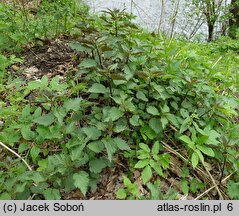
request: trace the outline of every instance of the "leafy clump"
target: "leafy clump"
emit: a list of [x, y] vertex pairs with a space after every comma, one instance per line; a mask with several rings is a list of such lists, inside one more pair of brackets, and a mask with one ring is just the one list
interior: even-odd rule
[[[0, 115], [1, 124], [0, 141], [9, 146], [20, 155], [16, 160], [11, 153], [6, 151], [0, 168], [9, 172], [0, 172], [0, 189], [2, 199], [26, 199], [33, 194], [35, 198], [58, 199], [71, 192], [79, 190], [85, 198], [92, 191], [96, 191], [105, 170], [114, 170], [118, 163], [125, 168], [121, 186], [114, 192], [117, 199], [177, 199], [180, 193], [197, 197], [205, 187], [217, 187], [217, 194], [214, 198], [221, 198], [223, 188], [214, 184], [216, 180], [220, 186], [226, 182], [225, 176], [238, 170], [237, 149], [238, 135], [237, 113], [238, 103], [237, 95], [230, 92], [232, 88], [238, 89], [238, 83], [226, 81], [232, 85], [230, 89], [224, 89], [226, 84], [221, 81], [221, 73], [217, 64], [213, 64], [203, 55], [203, 51], [198, 45], [160, 37], [144, 31], [131, 23], [132, 17], [124, 11], [116, 10], [109, 10], [99, 18], [86, 16], [75, 26], [81, 33], [81, 39], [69, 42], [69, 46], [76, 51], [74, 58], [77, 62], [77, 70], [73, 70], [62, 79], [58, 75], [50, 79], [46, 76], [34, 81], [6, 80], [0, 85], [10, 91], [3, 94]], [[160, 192], [161, 182], [172, 178], [179, 179], [181, 191], [176, 187], [178, 191], [168, 186], [168, 191]], [[232, 192], [236, 184], [232, 182], [228, 184], [228, 193], [233, 199], [238, 197]], [[31, 165], [30, 169], [20, 161], [24, 158]], [[68, 15], [56, 19], [67, 17], [65, 24], [69, 22]], [[57, 32], [62, 27], [57, 25]]]

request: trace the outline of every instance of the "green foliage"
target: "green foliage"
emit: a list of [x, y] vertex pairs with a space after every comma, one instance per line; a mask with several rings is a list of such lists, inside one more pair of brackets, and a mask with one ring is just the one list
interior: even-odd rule
[[[216, 45], [201, 45], [159, 37], [144, 31], [131, 23], [132, 17], [124, 11], [116, 10], [108, 10], [98, 18], [85, 15], [76, 20], [80, 12], [74, 1], [44, 1], [34, 18], [23, 16], [23, 11], [15, 14], [16, 19], [10, 19], [13, 15], [9, 6], [5, 8], [1, 7], [1, 13], [7, 13], [5, 29], [9, 34], [4, 40], [10, 41], [9, 37], [13, 32], [17, 35], [24, 35], [23, 39], [10, 42], [7, 51], [40, 37], [58, 36], [62, 32], [74, 34], [78, 30], [82, 39], [78, 41], [70, 42], [70, 46], [75, 49], [77, 55], [86, 57], [79, 60], [78, 71], [63, 81], [57, 76], [49, 80], [47, 76], [35, 81], [23, 81], [6, 75], [7, 67], [19, 59], [0, 55], [1, 70], [4, 82], [0, 84], [1, 97], [0, 122], [1, 120], [0, 141], [13, 149], [30, 164], [33, 170], [29, 170], [24, 163], [5, 149], [4, 159], [0, 164], [0, 185], [1, 199], [28, 199], [33, 193], [36, 199], [61, 199], [63, 190], [67, 194], [78, 188], [86, 198], [89, 190], [94, 191], [105, 168], [114, 166], [119, 157], [124, 157], [125, 165], [129, 171], [122, 179], [123, 185], [116, 194], [117, 199], [176, 199], [178, 194], [172, 187], [166, 194], [160, 193], [161, 181], [168, 177], [173, 160], [171, 154], [180, 155], [180, 159], [185, 158], [183, 166], [187, 167], [181, 173], [181, 189], [183, 194], [196, 193], [208, 186], [196, 177], [189, 181], [188, 173], [205, 168], [208, 163], [225, 168], [222, 173], [236, 172], [234, 179], [238, 177], [238, 125], [236, 120], [238, 113], [238, 59], [229, 51], [220, 63], [221, 52]], [[131, 181], [134, 171], [140, 172], [140, 183], [150, 195], [142, 195], [137, 182]], [[233, 192], [238, 184], [232, 180], [228, 185], [228, 194], [234, 199], [238, 198]], [[20, 26], [21, 31], [16, 30], [16, 25]], [[212, 50], [218, 50], [211, 57]], [[23, 22], [23, 17], [29, 21]], [[224, 79], [225, 74], [228, 79]]]

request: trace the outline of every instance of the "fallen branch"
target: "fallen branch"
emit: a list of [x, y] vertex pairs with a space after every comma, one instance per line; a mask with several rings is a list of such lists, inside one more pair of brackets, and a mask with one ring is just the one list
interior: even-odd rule
[[32, 169], [28, 163], [17, 153], [13, 150], [11, 149], [7, 146], [1, 142], [0, 141], [0, 145], [12, 153], [20, 159], [21, 159], [24, 164], [25, 162], [25, 164], [28, 168], [31, 172], [32, 170]]

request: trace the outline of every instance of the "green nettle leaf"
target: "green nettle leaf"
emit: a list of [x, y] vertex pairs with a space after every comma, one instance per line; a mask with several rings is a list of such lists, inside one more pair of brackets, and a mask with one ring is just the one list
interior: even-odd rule
[[101, 137], [101, 132], [98, 128], [94, 127], [85, 127], [81, 130], [83, 130], [89, 140], [95, 140], [99, 139], [100, 135]]
[[184, 135], [183, 135], [179, 137], [179, 139], [186, 143], [190, 145], [190, 144], [194, 144], [188, 136]]
[[145, 184], [151, 179], [152, 175], [152, 170], [150, 166], [148, 166], [150, 165], [146, 166], [143, 170], [141, 174], [144, 185]]
[[46, 200], [59, 200], [61, 197], [59, 190], [54, 188], [50, 188], [46, 189], [43, 193], [43, 194]]
[[203, 165], [204, 163], [204, 157], [201, 152], [200, 150], [196, 149], [195, 151], [198, 155], [199, 158], [202, 163]]
[[150, 149], [149, 146], [143, 143], [139, 143], [139, 147], [148, 153], [150, 153]]
[[98, 83], [94, 83], [89, 89], [88, 92], [93, 93], [103, 93], [101, 94], [108, 93], [109, 92], [107, 88], [103, 85]]
[[108, 156], [109, 161], [111, 162], [112, 160], [113, 155], [117, 149], [116, 150], [115, 141], [114, 143], [113, 139], [104, 140], [106, 139], [102, 140], [103, 144], [104, 143]]
[[99, 153], [103, 151], [105, 147], [103, 142], [99, 141], [93, 141], [95, 142], [90, 142], [87, 146], [90, 150], [96, 153]]
[[160, 120], [162, 125], [162, 128], [165, 129], [168, 123], [168, 119], [166, 117], [162, 116]]
[[135, 164], [134, 168], [139, 169], [143, 168], [149, 164], [149, 159], [143, 159], [145, 160], [140, 160]]
[[114, 132], [119, 133], [124, 131], [130, 128], [128, 128], [128, 123], [126, 118], [123, 118], [119, 119], [116, 123], [114, 128]]
[[160, 145], [159, 142], [160, 141], [156, 141], [153, 146], [152, 148], [152, 152], [151, 150], [152, 154], [157, 154], [155, 155], [159, 154]]
[[6, 192], [4, 192], [0, 194], [0, 200], [11, 200], [12, 199], [10, 194]]
[[25, 143], [23, 143], [19, 145], [18, 150], [19, 155], [20, 154], [25, 151], [29, 149], [29, 145]]
[[159, 94], [163, 92], [164, 90], [163, 86], [159, 85], [158, 85], [154, 82], [151, 83], [151, 84], [153, 87]]
[[149, 114], [159, 116], [157, 115], [161, 115], [160, 114], [157, 108], [153, 106], [148, 106], [147, 109], [146, 109]]
[[79, 65], [79, 67], [84, 68], [88, 68], [97, 67], [97, 62], [93, 59], [84, 59]]
[[132, 103], [133, 98], [131, 98], [127, 99], [127, 100], [123, 102], [123, 106], [125, 110], [132, 112], [134, 112], [136, 109], [136, 105], [135, 107], [134, 103]]
[[146, 102], [148, 102], [148, 98], [146, 96], [142, 91], [138, 91], [136, 94], [136, 96], [137, 98]]
[[35, 160], [39, 154], [40, 152], [40, 148], [36, 146], [33, 146], [30, 151], [30, 154], [33, 160]]
[[34, 112], [33, 116], [32, 114], [33, 118], [35, 118], [40, 117], [42, 113], [42, 108], [40, 107], [38, 107]]
[[41, 81], [39, 80], [34, 80], [36, 81], [32, 81], [28, 83], [27, 89], [31, 91], [37, 89], [41, 87]]
[[47, 89], [48, 83], [48, 77], [45, 75], [44, 75], [41, 80], [41, 88], [43, 91], [46, 87]]
[[124, 112], [120, 110], [120, 109], [116, 107], [112, 107], [112, 108], [105, 110], [107, 109], [103, 109], [103, 113], [105, 117], [104, 120], [104, 122], [115, 121], [122, 117], [124, 114]]
[[189, 188], [188, 183], [186, 180], [182, 180], [181, 183], [181, 187], [182, 191], [186, 196], [189, 192]]
[[179, 133], [181, 134], [185, 131], [189, 129], [190, 125], [189, 126], [190, 121], [190, 117], [187, 117], [182, 123], [182, 125], [181, 125]]
[[118, 137], [114, 138], [113, 139], [117, 147], [121, 150], [130, 150], [130, 147], [129, 146], [126, 142], [126, 141]]
[[69, 44], [72, 49], [74, 49], [79, 52], [89, 52], [91, 49], [82, 45], [79, 43], [71, 43]]
[[58, 75], [54, 77], [53, 78], [50, 83], [50, 86], [52, 90], [61, 92], [62, 91], [66, 89], [67, 87], [67, 85], [65, 84], [61, 84], [59, 83], [60, 79], [60, 76]]
[[139, 115], [134, 115], [129, 119], [131, 120], [129, 120], [131, 125], [134, 126], [139, 126], [140, 125], [139, 122]]
[[209, 135], [209, 137], [206, 143], [208, 144], [217, 145], [219, 143], [221, 143], [217, 140], [221, 135], [219, 133], [214, 130], [210, 130]]
[[101, 172], [107, 165], [105, 161], [106, 160], [100, 159], [94, 159], [96, 160], [91, 160], [89, 163], [89, 167], [91, 172], [96, 173], [96, 174]]
[[79, 188], [84, 195], [86, 195], [89, 185], [89, 175], [88, 173], [84, 171], [80, 171], [79, 173], [75, 173], [73, 176], [74, 183], [75, 187]]
[[197, 149], [198, 149], [205, 154], [209, 156], [214, 157], [215, 155], [213, 149], [204, 145], [197, 145]]
[[166, 117], [169, 121], [170, 122], [176, 127], [179, 128], [179, 124], [177, 119], [175, 115], [171, 114], [167, 114], [165, 115]]
[[149, 126], [153, 129], [156, 134], [157, 132], [157, 134], [162, 132], [163, 130], [162, 126], [161, 125], [160, 119], [158, 118], [151, 118], [149, 121]]
[[125, 199], [127, 196], [126, 190], [122, 188], [118, 190], [116, 194], [116, 197], [119, 199]]
[[235, 182], [231, 180], [230, 180], [227, 186], [228, 193], [232, 199], [238, 200], [239, 198], [239, 182]]
[[166, 103], [165, 103], [162, 109], [162, 113], [169, 113], [170, 111], [170, 110]]
[[194, 168], [198, 165], [199, 159], [199, 157], [197, 153], [195, 152], [194, 151], [191, 157], [191, 160], [193, 168]]
[[64, 102], [64, 107], [66, 110], [66, 112], [69, 112], [71, 110], [76, 111], [80, 110], [82, 101], [83, 101], [82, 98], [73, 98], [75, 99], [70, 99]]
[[164, 176], [162, 168], [159, 162], [158, 162], [151, 160], [150, 163], [150, 165], [155, 171], [159, 176]]
[[52, 124], [55, 120], [55, 116], [51, 113], [44, 115], [37, 118], [33, 120], [34, 122], [41, 125], [48, 126]]
[[24, 125], [21, 129], [21, 133], [24, 139], [27, 140], [32, 140], [34, 139], [36, 135], [35, 132], [31, 131], [31, 125]]
[[22, 111], [22, 118], [25, 118], [30, 116], [30, 110], [31, 112], [30, 105], [26, 105]]

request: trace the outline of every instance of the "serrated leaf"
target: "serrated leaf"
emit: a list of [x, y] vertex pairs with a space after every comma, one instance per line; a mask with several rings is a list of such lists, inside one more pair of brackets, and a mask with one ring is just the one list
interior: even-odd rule
[[124, 112], [118, 108], [116, 107], [110, 107], [112, 108], [105, 110], [107, 109], [103, 109], [104, 118], [104, 122], [115, 121], [122, 117], [124, 114]]
[[181, 183], [181, 187], [182, 191], [186, 196], [189, 192], [189, 188], [188, 183], [186, 180], [182, 180]]
[[190, 125], [189, 126], [190, 118], [189, 116], [188, 118], [187, 118], [183, 121], [181, 126], [180, 129], [179, 133], [181, 134], [185, 131], [189, 129]]
[[204, 157], [201, 152], [200, 150], [196, 149], [195, 151], [197, 154], [199, 158], [202, 163], [203, 165], [204, 163]]
[[94, 83], [89, 89], [88, 92], [93, 93], [103, 93], [101, 94], [108, 93], [109, 92], [107, 88], [103, 85], [98, 83]]
[[79, 65], [79, 67], [83, 68], [87, 68], [96, 67], [97, 66], [97, 62], [93, 59], [84, 59]]
[[126, 118], [122, 118], [118, 120], [115, 124], [115, 126], [113, 130], [115, 131], [113, 132], [120, 133], [124, 131], [129, 129], [128, 127], [128, 123]]
[[141, 174], [144, 185], [145, 184], [151, 179], [152, 175], [152, 170], [150, 166], [148, 166], [150, 165], [146, 166], [143, 170]]
[[229, 196], [233, 199], [238, 200], [239, 200], [239, 182], [235, 182], [231, 180], [230, 180], [228, 184], [227, 183], [227, 188]]
[[64, 90], [68, 87], [67, 86], [66, 84], [59, 83], [60, 79], [60, 76], [58, 75], [54, 77], [53, 78], [50, 83], [50, 85], [51, 89], [55, 91], [59, 91], [59, 92]]
[[185, 135], [183, 135], [179, 137], [179, 139], [188, 144], [192, 144], [193, 143], [189, 137]]
[[24, 139], [27, 140], [33, 140], [34, 139], [36, 134], [34, 133], [36, 132], [31, 131], [31, 126], [29, 125], [23, 125], [23, 127], [21, 129], [21, 133]]
[[87, 146], [89, 149], [96, 153], [99, 153], [103, 151], [104, 149], [104, 143], [100, 141], [96, 141], [89, 143]]
[[89, 141], [90, 140], [95, 140], [99, 139], [100, 135], [101, 137], [101, 132], [98, 128], [91, 126], [93, 127], [86, 127], [82, 128], [82, 129], [86, 135]]
[[209, 156], [214, 157], [215, 155], [213, 149], [204, 145], [197, 145], [197, 149], [198, 149], [205, 154]]
[[6, 192], [4, 192], [0, 194], [0, 200], [11, 200], [12, 199], [10, 194]]
[[43, 193], [44, 196], [46, 200], [59, 200], [61, 197], [59, 190], [54, 188], [47, 188]]
[[76, 111], [80, 110], [82, 101], [83, 101], [82, 98], [73, 98], [75, 99], [70, 99], [64, 102], [64, 106], [63, 107], [65, 108], [66, 112], [69, 112], [71, 110]]
[[43, 89], [47, 88], [48, 84], [48, 78], [45, 74], [41, 79], [41, 89], [45, 90]]
[[28, 83], [27, 89], [31, 91], [37, 89], [41, 87], [41, 81], [39, 80], [34, 80], [36, 81], [32, 81]]
[[148, 153], [150, 153], [150, 149], [149, 146], [143, 143], [139, 143], [139, 147]]
[[168, 121], [166, 117], [162, 116], [160, 120], [161, 120], [162, 128], [165, 129], [168, 123]]
[[156, 141], [153, 146], [152, 148], [152, 152], [151, 150], [152, 154], [156, 154], [155, 155], [159, 154], [159, 152], [160, 146], [159, 141]]
[[156, 115], [156, 116], [160, 114], [157, 108], [153, 106], [148, 106], [146, 110], [147, 110], [148, 113], [152, 115]]
[[142, 91], [138, 91], [136, 94], [136, 96], [137, 98], [146, 102], [148, 102], [148, 98], [146, 96]]
[[143, 159], [145, 160], [140, 160], [136, 163], [134, 167], [135, 169], [139, 169], [143, 168], [149, 164], [149, 159]]
[[175, 115], [171, 114], [167, 114], [165, 115], [166, 117], [169, 121], [170, 122], [176, 127], [179, 128], [179, 124], [177, 119]]
[[151, 128], [152, 129], [153, 129], [155, 133], [158, 133], [162, 132], [162, 127], [160, 121], [160, 119], [156, 118], [151, 118], [149, 121], [149, 125]]
[[89, 167], [91, 172], [96, 173], [96, 174], [101, 172], [103, 168], [104, 169], [107, 165], [106, 162], [102, 159], [94, 159], [96, 160], [91, 160], [89, 163]]
[[118, 199], [125, 199], [127, 196], [125, 189], [121, 188], [117, 191], [116, 196]]
[[26, 118], [26, 117], [30, 116], [30, 112], [31, 110], [30, 105], [26, 105], [22, 111], [22, 118]]
[[163, 92], [164, 90], [164, 88], [162, 86], [158, 85], [157, 84], [153, 82], [151, 85], [153, 86], [153, 87], [159, 94]]
[[191, 157], [191, 160], [193, 168], [194, 168], [198, 165], [199, 159], [199, 157], [197, 153], [195, 152], [194, 151]]
[[79, 188], [84, 195], [86, 195], [89, 185], [89, 175], [88, 173], [84, 171], [80, 171], [79, 173], [75, 173], [73, 176], [74, 183], [75, 187]]
[[134, 115], [129, 119], [131, 120], [129, 120], [131, 125], [134, 126], [139, 126], [140, 125], [139, 122], [139, 115]]
[[116, 148], [115, 143], [112, 139], [106, 140], [105, 139], [101, 141], [104, 143], [108, 156], [109, 161], [111, 162], [112, 160], [113, 155], [117, 149]]
[[169, 113], [170, 111], [170, 110], [166, 103], [165, 103], [162, 109], [162, 113]]
[[71, 43], [69, 44], [71, 48], [79, 52], [89, 52], [91, 49], [82, 45], [79, 43]]
[[121, 150], [130, 150], [130, 147], [129, 146], [126, 142], [126, 141], [118, 137], [114, 138], [113, 139], [117, 147]]
[[44, 115], [37, 118], [33, 120], [34, 122], [41, 125], [48, 126], [52, 124], [55, 120], [55, 116], [51, 113]]
[[35, 160], [39, 154], [40, 152], [40, 148], [36, 146], [33, 146], [30, 151], [30, 154], [33, 160]]
[[164, 176], [162, 168], [159, 162], [158, 162], [151, 160], [150, 163], [150, 165], [155, 171], [159, 176]]
[[20, 154], [25, 151], [29, 149], [29, 145], [25, 143], [23, 143], [19, 145], [18, 150], [19, 155]]

